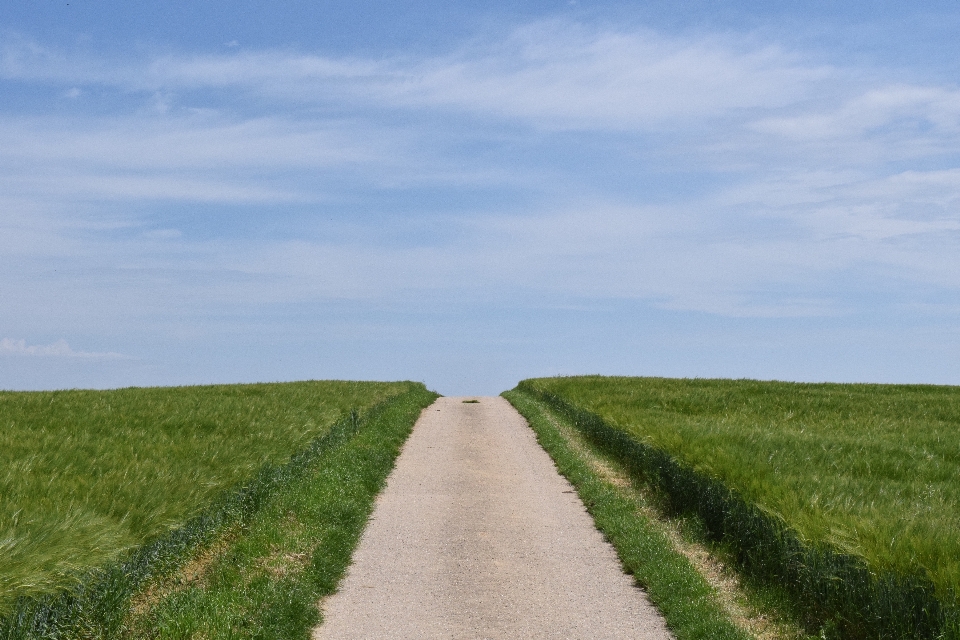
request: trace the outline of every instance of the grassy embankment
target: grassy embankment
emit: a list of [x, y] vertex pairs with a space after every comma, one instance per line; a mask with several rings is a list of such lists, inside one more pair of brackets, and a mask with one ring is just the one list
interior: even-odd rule
[[792, 598], [799, 619], [812, 632], [838, 638], [957, 638], [957, 596], [960, 543], [960, 388], [921, 386], [800, 384], [746, 381], [581, 377], [527, 380], [517, 388], [566, 415], [592, 441], [625, 462], [633, 474], [660, 492], [671, 512], [699, 517], [707, 536], [720, 544], [748, 578], [777, 586]]
[[[273, 522], [265, 515], [282, 498], [310, 494], [299, 482], [318, 473], [344, 448], [354, 446], [372, 430], [393, 430], [393, 438], [370, 444], [347, 462], [355, 466], [342, 472], [354, 480], [366, 477], [366, 498], [352, 491], [327, 490], [327, 516], [344, 516], [340, 536], [358, 535], [378, 485], [376, 466], [389, 465], [420, 409], [435, 397], [417, 383], [307, 382], [303, 383], [122, 390], [106, 392], [0, 393], [0, 412], [5, 426], [0, 444], [0, 496], [0, 573], [4, 619], [0, 624], [1, 637], [116, 637], [135, 628], [150, 636], [140, 619], [175, 592], [166, 581], [182, 582], [219, 553], [232, 549], [257, 522]], [[319, 566], [325, 576], [350, 559], [342, 541], [311, 550], [309, 567]], [[250, 629], [263, 622], [264, 611], [246, 613]], [[242, 551], [237, 559], [254, 556]]]

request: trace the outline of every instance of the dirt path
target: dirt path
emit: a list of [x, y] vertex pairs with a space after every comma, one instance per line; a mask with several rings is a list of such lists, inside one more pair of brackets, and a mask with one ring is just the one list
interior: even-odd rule
[[463, 403], [464, 398], [441, 398], [422, 414], [391, 475], [339, 592], [323, 603], [325, 622], [314, 632], [314, 639], [499, 638], [641, 638], [652, 639], [671, 638], [659, 614], [622, 571], [613, 548], [603, 540], [570, 484], [559, 475], [521, 416], [503, 398], [483, 397], [475, 404]]

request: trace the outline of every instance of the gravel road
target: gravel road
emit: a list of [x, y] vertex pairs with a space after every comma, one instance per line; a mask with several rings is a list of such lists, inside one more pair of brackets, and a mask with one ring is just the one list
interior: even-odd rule
[[338, 593], [323, 602], [325, 622], [314, 631], [314, 639], [501, 639], [542, 638], [671, 639], [660, 615], [622, 570], [612, 547], [602, 538], [570, 484], [560, 476], [522, 417], [501, 397], [480, 397], [478, 403], [464, 403], [465, 398], [440, 398], [422, 414], [399, 457]]

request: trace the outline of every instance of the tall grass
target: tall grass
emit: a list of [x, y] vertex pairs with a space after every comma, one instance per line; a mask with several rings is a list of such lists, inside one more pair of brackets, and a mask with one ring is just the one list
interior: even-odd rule
[[217, 495], [253, 477], [263, 466], [280, 463], [325, 433], [337, 419], [408, 390], [409, 383], [323, 382], [132, 389], [109, 391], [0, 392], [0, 616], [10, 613], [18, 598], [42, 596], [76, 584], [92, 568], [102, 566], [172, 530], [203, 511]]
[[558, 469], [574, 486], [596, 525], [616, 549], [624, 568], [646, 592], [664, 616], [667, 624], [677, 640], [747, 640], [751, 636], [736, 625], [720, 604], [713, 589], [684, 556], [674, 549], [669, 539], [638, 510], [638, 506], [628, 493], [619, 489], [596, 473], [588, 459], [589, 454], [578, 452], [564, 435], [544, 404], [528, 394], [514, 390], [502, 394], [523, 415], [537, 435], [539, 444], [551, 455]]
[[631, 465], [667, 493], [675, 508], [697, 512], [718, 539], [734, 547], [743, 567], [757, 576], [781, 582], [799, 598], [809, 626], [835, 637], [956, 637], [960, 512], [960, 389], [948, 387], [875, 385], [817, 385], [748, 381], [580, 377], [523, 381], [520, 387], [565, 410], [590, 436], [632, 460]]
[[407, 392], [375, 407], [361, 422], [354, 435], [317, 456], [310, 456], [240, 529], [232, 529], [224, 544], [214, 545], [217, 552], [204, 554], [210, 560], [185, 576], [182, 572], [153, 593], [127, 620], [121, 638], [177, 639], [198, 637], [208, 639], [281, 638], [307, 640], [320, 618], [318, 602], [336, 589], [394, 461], [421, 410], [437, 397], [419, 384]]

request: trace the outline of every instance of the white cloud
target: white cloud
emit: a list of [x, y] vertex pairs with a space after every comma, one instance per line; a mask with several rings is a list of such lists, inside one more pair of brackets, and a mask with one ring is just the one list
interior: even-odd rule
[[61, 202], [72, 199], [95, 199], [101, 202], [112, 200], [179, 200], [200, 203], [227, 203], [238, 204], [307, 202], [315, 198], [292, 191], [272, 188], [266, 185], [248, 185], [239, 180], [216, 176], [206, 179], [183, 175], [155, 173], [148, 175], [134, 175], [120, 173], [111, 175], [106, 172], [83, 172], [75, 171], [52, 180], [45, 176], [0, 176], [0, 184], [13, 193], [35, 193], [39, 200], [53, 200]]
[[37, 162], [106, 167], [116, 170], [206, 170], [251, 167], [262, 169], [300, 167], [322, 168], [382, 160], [389, 146], [398, 138], [386, 131], [374, 132], [352, 123], [296, 121], [279, 117], [261, 117], [239, 121], [210, 114], [166, 118], [126, 117], [81, 122], [42, 118], [0, 118], [0, 148], [5, 159], [18, 162]]
[[862, 172], [796, 171], [764, 177], [751, 183], [730, 188], [721, 193], [714, 201], [717, 207], [738, 208], [759, 217], [789, 221], [795, 230], [804, 230], [812, 240], [820, 241], [836, 237], [851, 237], [880, 242], [911, 236], [941, 236], [946, 233], [960, 231], [960, 168], [929, 171], [909, 171], [877, 176]]
[[104, 200], [172, 200], [242, 204], [316, 202], [326, 197], [322, 182], [302, 178], [347, 171], [355, 175], [382, 176], [390, 172], [409, 173], [410, 142], [403, 133], [355, 123], [327, 122], [300, 122], [281, 117], [262, 117], [241, 121], [212, 114], [191, 115], [138, 117], [134, 116], [77, 121], [60, 118], [0, 118], [0, 187], [7, 197], [20, 196], [42, 202], [60, 202], [71, 208], [77, 201]]
[[598, 30], [563, 21], [547, 21], [520, 27], [499, 40], [473, 43], [447, 55], [417, 59], [406, 57], [383, 59], [337, 58], [283, 51], [236, 52], [213, 55], [163, 55], [131, 62], [111, 62], [68, 56], [22, 39], [7, 43], [0, 65], [0, 75], [10, 79], [105, 84], [148, 93], [234, 88], [275, 99], [324, 104], [346, 101], [392, 108], [440, 107], [526, 120], [543, 127], [632, 129], [660, 126], [665, 122], [727, 116], [734, 110], [788, 106], [835, 77], [837, 71], [822, 65], [812, 65], [774, 45], [743, 46], [731, 38], [669, 38], [648, 30]]
[[753, 125], [758, 130], [797, 140], [810, 140], [836, 138], [848, 139], [883, 131], [890, 127], [904, 129], [914, 137], [926, 138], [945, 134], [954, 136], [960, 133], [960, 90], [938, 87], [905, 85], [901, 84], [868, 89], [845, 100], [840, 106], [833, 109], [793, 116], [778, 116], [761, 119]]
[[128, 357], [121, 354], [112, 352], [86, 352], [73, 350], [65, 340], [61, 339], [47, 345], [27, 345], [24, 339], [17, 340], [3, 337], [0, 341], [0, 355], [35, 356], [48, 357], [85, 358], [110, 359], [120, 359]]
[[[246, 238], [235, 243], [194, 243], [187, 233], [145, 232], [123, 241], [99, 240], [103, 255], [85, 263], [89, 269], [166, 270], [207, 274], [171, 279], [199, 300], [277, 302], [328, 297], [378, 298], [397, 292], [526, 289], [601, 297], [642, 297], [662, 306], [731, 315], [827, 315], [845, 312], [843, 285], [822, 285], [845, 278], [874, 281], [889, 274], [916, 287], [960, 288], [960, 168], [960, 92], [955, 87], [890, 82], [881, 71], [813, 63], [810, 56], [746, 36], [669, 36], [642, 29], [595, 28], [555, 20], [520, 27], [496, 39], [472, 41], [445, 55], [380, 59], [324, 56], [301, 52], [232, 50], [216, 55], [165, 54], [122, 61], [68, 56], [23, 40], [7, 42], [0, 62], [0, 75], [12, 82], [51, 82], [85, 91], [90, 83], [114, 88], [129, 101], [111, 117], [0, 118], [0, 186], [5, 202], [44, 202], [48, 216], [68, 218], [79, 201], [89, 208], [117, 201], [170, 200], [205, 203], [293, 205], [338, 203], [338, 216], [356, 219], [356, 228], [342, 234], [304, 230], [298, 239]], [[387, 238], [374, 212], [391, 204], [370, 194], [415, 186], [422, 189], [426, 200], [452, 203], [436, 224], [443, 241], [419, 243]], [[39, 230], [21, 217], [18, 228], [36, 247], [80, 244], [67, 230]], [[520, 192], [516, 199], [454, 213], [471, 188]], [[639, 189], [621, 188], [635, 178], [667, 193], [649, 197]], [[401, 215], [423, 221], [416, 202]], [[694, 172], [709, 186], [688, 187]]]
[[426, 61], [395, 73], [392, 78], [373, 87], [387, 99], [418, 106], [451, 106], [465, 110], [523, 119], [544, 127], [628, 130], [658, 127], [671, 123], [727, 117], [737, 110], [780, 107], [794, 102], [836, 74], [831, 68], [810, 65], [775, 46], [740, 47], [722, 38], [668, 38], [650, 31], [596, 31], [561, 22], [548, 22], [522, 27], [494, 46], [468, 49], [450, 56]]

